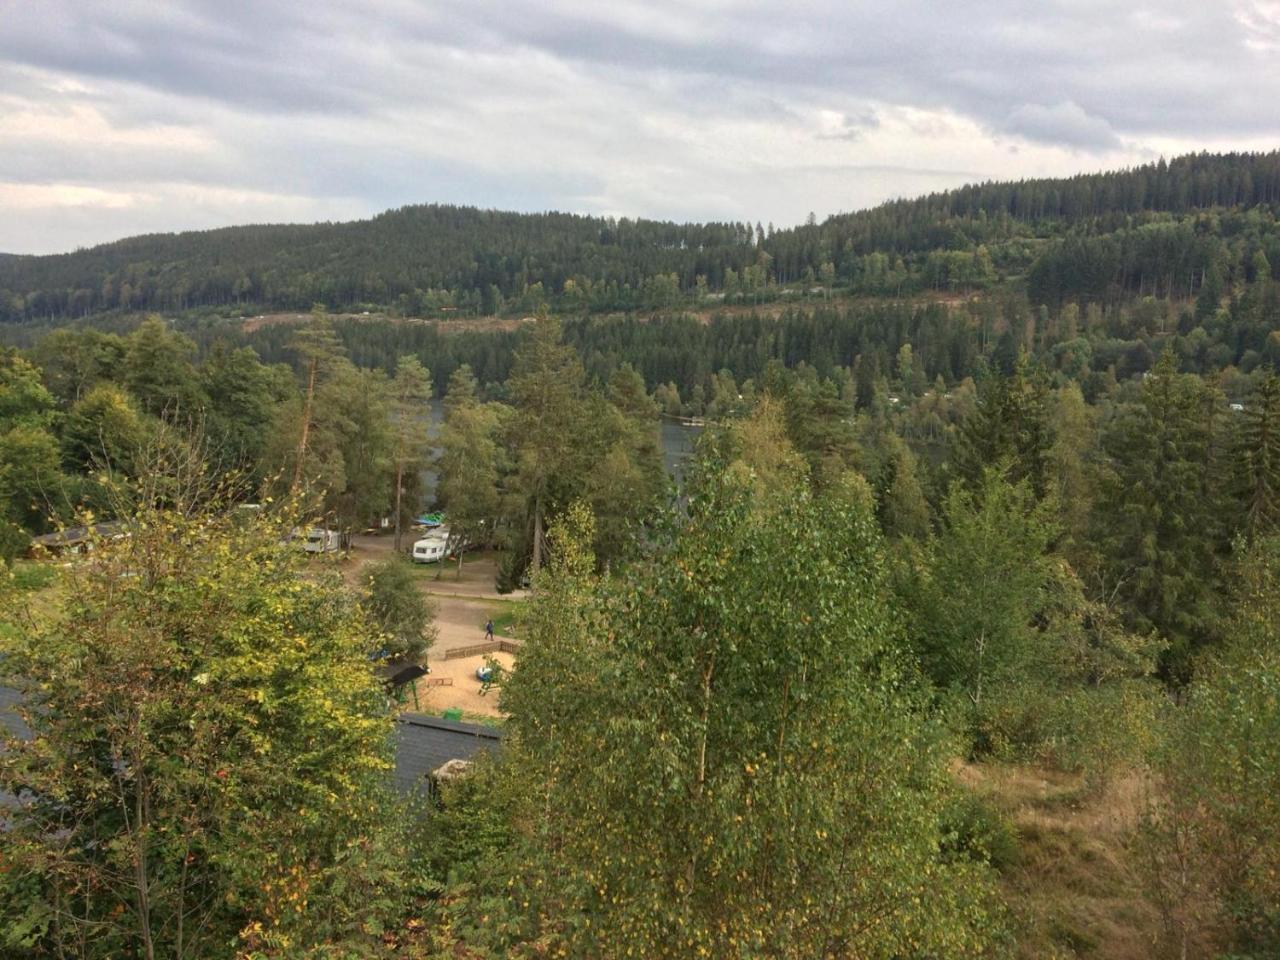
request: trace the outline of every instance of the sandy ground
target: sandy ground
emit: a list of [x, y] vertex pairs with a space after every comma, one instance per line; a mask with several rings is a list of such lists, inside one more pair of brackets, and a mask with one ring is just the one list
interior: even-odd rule
[[[486, 662], [483, 655], [445, 660], [444, 651], [484, 643], [484, 624], [489, 617], [497, 618], [511, 602], [527, 596], [524, 590], [501, 596], [493, 589], [498, 560], [491, 554], [474, 554], [465, 560], [460, 581], [455, 563], [419, 565], [422, 589], [433, 597], [437, 605], [436, 623], [438, 636], [426, 659], [431, 678], [451, 678], [452, 686], [418, 686], [418, 702], [421, 710], [433, 712], [455, 707], [471, 714], [499, 717], [496, 688], [482, 696], [475, 670]], [[378, 535], [354, 536], [350, 558], [344, 563], [343, 576], [351, 583], [357, 583], [360, 569], [366, 564], [383, 558], [393, 550], [393, 537]], [[495, 652], [494, 656], [507, 670], [513, 665], [513, 655]], [[405, 546], [412, 542], [413, 534], [405, 534]]]
[[[420, 681], [418, 689], [418, 701], [422, 710], [429, 712], [438, 712], [447, 708], [460, 708], [467, 714], [490, 716], [501, 716], [498, 706], [498, 690], [492, 687], [487, 694], [481, 694], [482, 685], [476, 676], [476, 670], [485, 664], [487, 658], [482, 655], [447, 660], [433, 655], [428, 658], [431, 679], [443, 678], [452, 679], [453, 683], [449, 686], [428, 686]], [[515, 658], [510, 654], [498, 652], [490, 655], [506, 669], [510, 670]]]

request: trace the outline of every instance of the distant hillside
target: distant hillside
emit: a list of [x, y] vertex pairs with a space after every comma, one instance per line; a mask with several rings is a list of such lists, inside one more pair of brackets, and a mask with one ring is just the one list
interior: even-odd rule
[[971, 186], [773, 232], [747, 223], [682, 224], [561, 214], [519, 214], [440, 205], [407, 206], [364, 221], [305, 225], [262, 225], [136, 237], [59, 256], [0, 256], [0, 321], [71, 318], [113, 309], [176, 311], [199, 307], [249, 306], [265, 309], [305, 310], [317, 301], [339, 310], [372, 305], [415, 316], [452, 311], [487, 314], [533, 309], [541, 301], [571, 311], [674, 307], [712, 298], [761, 302], [788, 285], [894, 296], [925, 290], [959, 292], [983, 289], [1011, 278], [1025, 278], [1033, 303], [1194, 294], [1210, 273], [1251, 272], [1257, 252], [1280, 266], [1280, 151], [1263, 154], [1195, 155], [1118, 172]]

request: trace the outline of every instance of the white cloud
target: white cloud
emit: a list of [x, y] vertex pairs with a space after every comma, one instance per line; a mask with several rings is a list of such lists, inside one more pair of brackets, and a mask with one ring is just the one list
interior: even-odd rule
[[981, 179], [1056, 175], [1133, 163], [1194, 148], [1273, 148], [1280, 123], [1280, 72], [1262, 51], [1280, 37], [1278, 0], [1164, 0], [1118, 16], [1105, 0], [989, 0], [980, 5], [906, 0], [892, 6], [870, 0], [625, 0], [604, 4], [591, 0], [313, 0], [305, 6], [283, 0], [118, 0], [101, 5], [45, 0], [7, 7], [0, 46], [0, 251], [52, 251], [146, 230], [195, 228], [235, 222], [360, 216], [407, 203], [439, 201], [528, 210], [553, 208], [634, 216], [763, 220], [781, 224]]
[[1280, 51], [1280, 2], [1276, 0], [1245, 0], [1238, 7], [1236, 14], [1238, 20], [1248, 33], [1246, 44], [1248, 48], [1256, 53], [1266, 54]]
[[69, 184], [33, 184], [0, 182], [0, 209], [19, 211], [66, 208], [92, 208], [108, 210], [119, 210], [132, 208], [145, 199], [145, 195]]

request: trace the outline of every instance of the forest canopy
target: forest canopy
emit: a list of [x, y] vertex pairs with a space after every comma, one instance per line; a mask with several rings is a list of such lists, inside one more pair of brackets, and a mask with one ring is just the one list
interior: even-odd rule
[[109, 310], [174, 312], [197, 308], [305, 310], [318, 301], [331, 309], [382, 308], [407, 316], [533, 312], [543, 300], [566, 312], [668, 308], [713, 297], [757, 303], [790, 286], [895, 296], [920, 291], [964, 292], [984, 289], [1004, 278], [1027, 276], [1033, 302], [1057, 304], [1066, 299], [1106, 300], [1122, 293], [1170, 296], [1239, 271], [1252, 274], [1255, 253], [1280, 265], [1280, 238], [1274, 217], [1280, 200], [1280, 152], [1255, 154], [1191, 155], [1120, 171], [1054, 179], [979, 184], [784, 229], [745, 222], [689, 224], [551, 213], [523, 214], [433, 204], [403, 207], [357, 222], [233, 227], [209, 231], [140, 236], [57, 256], [19, 256], [0, 259], [0, 320], [15, 322], [84, 316]]

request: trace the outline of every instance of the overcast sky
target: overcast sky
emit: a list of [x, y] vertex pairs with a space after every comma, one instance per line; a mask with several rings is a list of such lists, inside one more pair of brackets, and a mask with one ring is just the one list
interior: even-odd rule
[[1273, 149], [1280, 145], [1280, 0], [1164, 0], [1145, 4], [1098, 0], [790, 0], [540, 0], [0, 0], [0, 252], [57, 252], [137, 233], [246, 223], [358, 218], [403, 204], [438, 201], [529, 211], [551, 209], [657, 218], [759, 220], [783, 225], [968, 182], [1113, 168], [1201, 149]]

